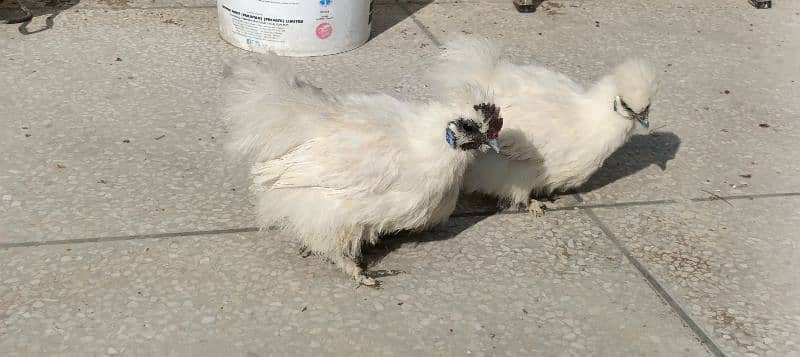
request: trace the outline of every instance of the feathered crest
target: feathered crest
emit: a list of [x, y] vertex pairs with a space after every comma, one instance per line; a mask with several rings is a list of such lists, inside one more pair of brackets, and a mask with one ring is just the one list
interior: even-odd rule
[[496, 139], [503, 125], [503, 119], [500, 115], [500, 108], [492, 103], [481, 103], [473, 106], [474, 110], [482, 112], [484, 124], [488, 126], [486, 133], [487, 138], [492, 139]]

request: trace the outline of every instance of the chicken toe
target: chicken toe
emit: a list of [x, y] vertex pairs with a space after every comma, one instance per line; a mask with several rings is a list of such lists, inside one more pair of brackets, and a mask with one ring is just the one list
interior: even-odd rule
[[535, 199], [531, 199], [528, 206], [528, 211], [535, 217], [540, 217], [544, 216], [546, 208], [546, 205], [539, 201]]

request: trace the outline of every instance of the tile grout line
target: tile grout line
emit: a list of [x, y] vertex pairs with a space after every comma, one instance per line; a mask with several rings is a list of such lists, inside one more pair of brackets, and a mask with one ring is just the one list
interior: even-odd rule
[[[239, 228], [177, 232], [167, 233], [138, 234], [123, 236], [115, 236], [69, 239], [45, 241], [33, 241], [10, 243], [0, 243], [0, 249], [32, 247], [55, 245], [93, 243], [133, 240], [168, 238], [222, 234], [258, 232], [259, 227], [243, 227]], [[654, 200], [652, 201], [638, 201], [598, 204], [576, 205], [553, 208], [547, 210], [554, 212], [581, 209], [585, 210], [594, 208], [607, 209], [666, 204], [675, 204], [681, 202], [677, 200]], [[761, 198], [790, 197], [800, 196], [800, 192], [781, 193], [714, 197], [708, 198], [693, 198], [687, 201], [692, 202], [707, 202], [724, 199], [729, 200], [736, 200], [747, 199], [752, 200]], [[507, 211], [476, 211], [474, 212], [465, 212], [451, 215], [452, 218], [475, 217], [486, 217], [494, 215], [505, 215], [528, 214], [527, 212]]]
[[210, 9], [217, 8], [217, 5], [191, 5], [187, 6], [167, 5], [161, 6], [145, 6], [123, 7], [119, 8], [109, 7], [105, 8], [101, 7], [90, 7], [78, 8], [76, 9], [99, 10], [158, 10], [186, 9]]
[[[37, 6], [29, 7], [30, 10], [59, 10], [59, 12], [92, 11], [115, 11], [138, 10], [168, 10], [191, 9], [213, 9], [218, 7], [215, 5], [190, 5], [186, 6], [178, 5], [134, 6], [123, 7], [99, 6], [86, 5], [84, 6], [79, 6], [63, 8], [44, 6]], [[1, 10], [5, 8], [0, 8]]]
[[[143, 6], [122, 6], [118, 7], [110, 6], [103, 6], [89, 5], [77, 6], [60, 9], [58, 7], [46, 6], [29, 6], [28, 8], [32, 10], [40, 10], [57, 9], [63, 12], [75, 11], [76, 10], [80, 11], [84, 10], [89, 11], [99, 11], [103, 10], [108, 11], [144, 10], [169, 10], [192, 9], [215, 9], [219, 7], [215, 4], [213, 5], [165, 5]], [[376, 6], [387, 6], [396, 4], [397, 0], [392, 1], [380, 2], [375, 3]], [[0, 8], [0, 10], [4, 10], [7, 8]]]
[[772, 193], [762, 194], [740, 195], [735, 195], [714, 197], [694, 198], [690, 199], [690, 201], [695, 202], [706, 202], [725, 199], [726, 200], [736, 200], [747, 199], [751, 200], [759, 198], [789, 197], [800, 196], [800, 192], [786, 192], [782, 193]]
[[14, 243], [0, 243], [0, 249], [44, 246], [70, 244], [95, 243], [119, 241], [136, 240], [166, 238], [172, 238], [224, 234], [255, 232], [260, 229], [256, 227], [245, 227], [241, 228], [223, 229], [213, 230], [189, 231], [166, 233], [143, 234], [122, 236], [115, 236], [88, 238], [70, 239], [46, 241], [33, 241]]
[[[28, 8], [32, 10], [39, 10], [58, 9], [62, 11], [73, 11], [77, 10], [96, 11], [104, 10], [109, 11], [144, 10], [162, 10], [185, 9], [214, 9], [218, 7], [216, 4], [212, 5], [165, 5], [143, 6], [122, 6], [118, 7], [110, 6], [103, 6], [89, 5], [88, 5], [70, 7], [62, 9], [51, 6], [29, 6]], [[394, 4], [399, 5], [408, 13], [408, 9], [404, 6], [399, 4], [399, 0], [395, 0], [393, 1], [384, 1], [376, 2], [375, 5], [380, 6], [385, 6]], [[457, 0], [452, 1], [438, 1], [437, 4], [457, 4], [478, 5], [482, 2], [464, 3]], [[0, 10], [13, 9], [2, 7]], [[421, 22], [414, 20], [419, 26]], [[434, 36], [428, 36], [432, 38]]]
[[[666, 302], [679, 317], [693, 332], [715, 357], [724, 357], [725, 355], [714, 342], [705, 332], [685, 311], [680, 305], [666, 290], [638, 259], [634, 257], [630, 250], [627, 249], [616, 236], [599, 218], [590, 207], [583, 207], [579, 209], [586, 213], [590, 218], [601, 230], [604, 234], [616, 247], [645, 279], [648, 283], [664, 302]], [[577, 193], [572, 195], [580, 202], [584, 202], [581, 196]]]
[[[681, 200], [669, 199], [662, 200], [640, 201], [634, 201], [607, 203], [571, 205], [546, 209], [546, 211], [566, 211], [580, 209], [593, 208], [608, 209], [656, 205], [677, 204], [682, 202]], [[767, 198], [795, 197], [800, 196], [800, 192], [789, 192], [787, 193], [753, 194], [751, 195], [737, 195], [713, 197], [694, 198], [686, 199], [685, 202], [706, 202], [728, 200], [728, 201], [745, 200], [751, 200]], [[479, 211], [477, 212], [469, 212], [453, 215], [450, 217], [486, 216], [494, 214], [520, 214], [520, 212], [511, 212]]]
[[401, 3], [399, 0], [395, 0], [395, 4], [403, 10], [415, 24], [431, 41], [435, 46], [440, 47], [444, 44], [435, 36], [433, 34], [427, 26], [422, 23], [406, 5]]

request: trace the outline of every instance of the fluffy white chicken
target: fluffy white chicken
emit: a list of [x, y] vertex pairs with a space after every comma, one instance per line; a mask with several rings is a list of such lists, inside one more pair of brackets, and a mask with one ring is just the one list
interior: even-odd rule
[[648, 115], [651, 101], [657, 90], [655, 71], [642, 60], [629, 60], [618, 66], [612, 75], [605, 76], [587, 90], [565, 76], [539, 66], [514, 64], [501, 57], [500, 50], [485, 40], [470, 38], [460, 38], [449, 43], [443, 59], [431, 74], [441, 95], [446, 97], [454, 89], [471, 82], [492, 92], [495, 104], [501, 107], [505, 118], [505, 127], [499, 138], [501, 145], [500, 153], [481, 154], [468, 169], [464, 181], [464, 191], [489, 194], [510, 202], [512, 207], [525, 207], [537, 216], [544, 214], [542, 203], [530, 198], [531, 194], [548, 196], [557, 190], [567, 190], [581, 186], [599, 169], [607, 158], [631, 137], [638, 122], [645, 127], [649, 127]]
[[287, 63], [278, 58], [270, 57], [263, 60], [230, 64], [225, 69], [223, 114], [230, 130], [228, 149], [249, 159], [253, 181], [252, 189], [257, 197], [257, 216], [261, 227], [278, 225], [293, 233], [307, 251], [326, 256], [360, 284], [375, 285], [377, 281], [365, 275], [357, 263], [363, 245], [376, 243], [380, 235], [403, 230], [419, 230], [443, 222], [454, 210], [464, 172], [482, 144], [498, 149], [496, 138], [503, 124], [498, 108], [489, 103], [484, 91], [466, 88], [447, 102], [405, 102], [383, 94], [356, 94], [333, 96], [298, 79]]

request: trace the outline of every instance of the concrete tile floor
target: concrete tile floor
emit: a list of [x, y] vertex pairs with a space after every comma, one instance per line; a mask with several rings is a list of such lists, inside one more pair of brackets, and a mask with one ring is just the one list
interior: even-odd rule
[[111, 348], [132, 355], [159, 354], [204, 346], [260, 355], [369, 354], [391, 355], [540, 354], [561, 353], [701, 355], [707, 353], [692, 334], [658, 298], [592, 222], [581, 212], [565, 211], [535, 222], [523, 214], [456, 218], [436, 232], [392, 238], [369, 254], [375, 271], [403, 270], [397, 275], [384, 277], [384, 289], [354, 288], [333, 265], [298, 256], [292, 240], [279, 232], [235, 234], [185, 238], [137, 239], [96, 244], [70, 244], [12, 248], [0, 253], [4, 282], [1, 294], [6, 302], [1, 349], [15, 354], [104, 354]]
[[[221, 61], [227, 58], [254, 56], [224, 43], [217, 35], [214, 1], [64, 1], [50, 29], [24, 36], [15, 25], [0, 25], [0, 199], [0, 354], [5, 355], [304, 355], [308, 354], [403, 355], [800, 355], [797, 226], [800, 181], [794, 153], [798, 151], [800, 3], [777, 1], [773, 10], [753, 10], [745, 1], [661, 2], [562, 1], [545, 3], [536, 14], [518, 15], [507, 1], [378, 1], [374, 38], [360, 49], [336, 56], [293, 60], [308, 79], [334, 90], [385, 91], [409, 98], [429, 98], [430, 90], [425, 74], [451, 33], [472, 33], [502, 42], [514, 60], [547, 64], [588, 84], [627, 56], [645, 57], [663, 69], [662, 88], [651, 118], [659, 133], [637, 136], [614, 156], [581, 194], [560, 197], [547, 217], [536, 220], [524, 214], [492, 214], [492, 200], [467, 198], [449, 224], [424, 234], [396, 237], [369, 251], [375, 272], [405, 271], [385, 277], [384, 290], [356, 289], [329, 265], [298, 257], [292, 240], [279, 232], [255, 232], [244, 167], [226, 161], [220, 151], [224, 130], [215, 113]], [[30, 1], [37, 17], [26, 29], [42, 28], [54, 8]], [[0, 4], [0, 17], [14, 11], [8, 2]]]
[[786, 356], [797, 350], [797, 333], [800, 329], [800, 306], [796, 298], [800, 293], [798, 250], [800, 207], [796, 198], [776, 198], [767, 200], [737, 201], [728, 205], [721, 201], [641, 207], [596, 209], [597, 216], [620, 241], [642, 262], [698, 323], [725, 351], [745, 351], [761, 355]]

